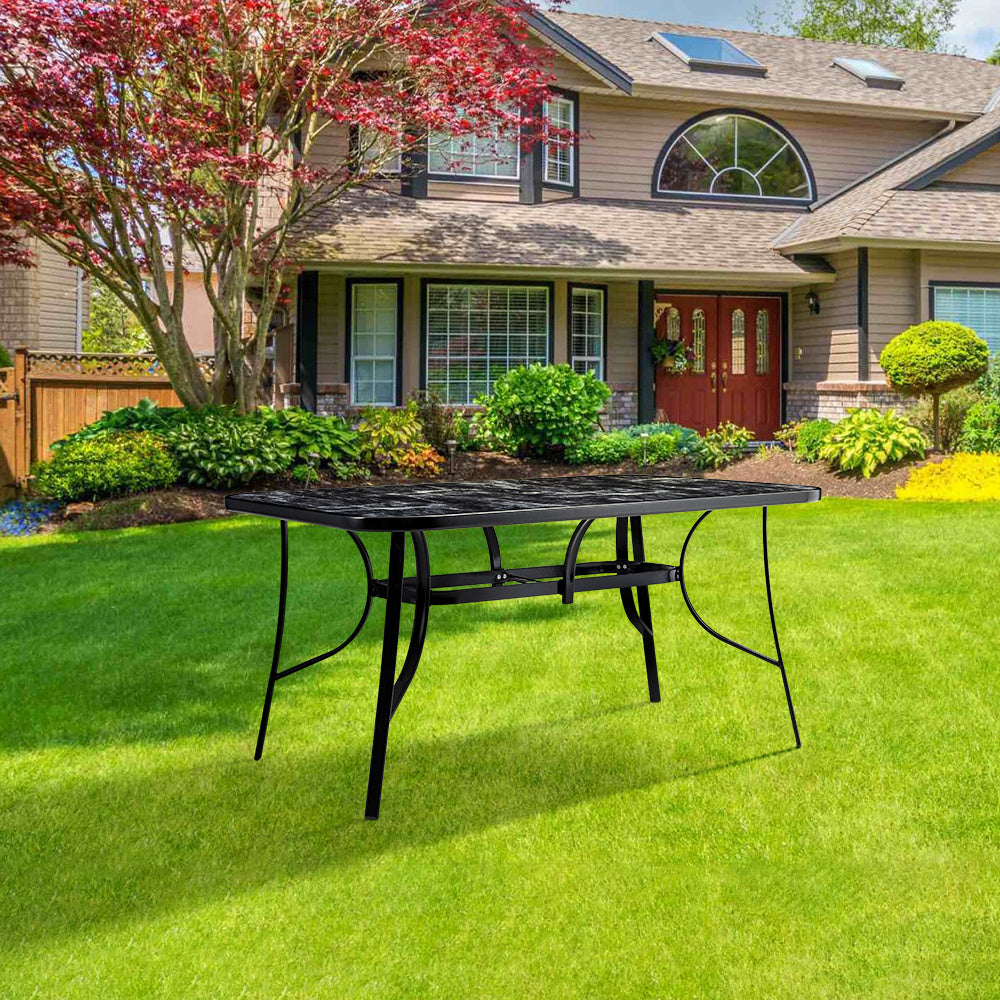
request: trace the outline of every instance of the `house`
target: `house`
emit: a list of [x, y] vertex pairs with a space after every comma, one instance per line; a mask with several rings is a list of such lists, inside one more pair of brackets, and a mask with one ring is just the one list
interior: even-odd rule
[[33, 241], [30, 248], [34, 255], [36, 266], [26, 269], [8, 265], [0, 267], [0, 341], [11, 353], [18, 347], [63, 353], [74, 353], [80, 350], [82, 332], [89, 318], [90, 283], [79, 269], [72, 267], [61, 257], [45, 245]]
[[[877, 358], [888, 339], [909, 325], [933, 316], [967, 322], [1000, 351], [1000, 68], [964, 57], [581, 14], [552, 13], [529, 18], [534, 41], [552, 49], [559, 90], [546, 112], [584, 137], [576, 148], [517, 149], [516, 144], [432, 137], [425, 152], [408, 157], [380, 183], [357, 189], [300, 228], [294, 243], [298, 264], [294, 334], [296, 382], [285, 386], [286, 398], [326, 413], [364, 404], [397, 405], [417, 389], [434, 389], [450, 404], [469, 404], [509, 367], [527, 362], [565, 362], [603, 378], [613, 390], [610, 424], [665, 418], [700, 429], [731, 419], [770, 439], [785, 418], [840, 415], [850, 406], [892, 404]], [[683, 339], [695, 354], [687, 373], [669, 374], [654, 364], [650, 347], [655, 338]], [[342, 157], [350, 136], [332, 131], [317, 155]]]

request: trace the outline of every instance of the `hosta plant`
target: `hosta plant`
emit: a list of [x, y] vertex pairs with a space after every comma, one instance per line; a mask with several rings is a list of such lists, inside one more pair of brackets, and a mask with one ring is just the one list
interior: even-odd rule
[[876, 409], [854, 409], [843, 419], [836, 424], [820, 451], [820, 458], [839, 471], [860, 472], [864, 478], [869, 478], [880, 469], [908, 457], [923, 457], [926, 451], [926, 441], [922, 433], [905, 417], [890, 409], [884, 413]]

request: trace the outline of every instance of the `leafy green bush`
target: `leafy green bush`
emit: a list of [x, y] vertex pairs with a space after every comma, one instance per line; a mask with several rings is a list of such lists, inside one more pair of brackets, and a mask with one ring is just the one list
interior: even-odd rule
[[907, 329], [889, 342], [880, 354], [880, 362], [890, 387], [906, 395], [929, 395], [933, 402], [933, 423], [935, 448], [940, 447], [938, 411], [941, 394], [974, 381], [988, 371], [989, 346], [969, 328], [955, 322], [931, 321]]
[[404, 408], [396, 409], [370, 407], [363, 409], [357, 430], [360, 436], [360, 450], [362, 459], [367, 463], [381, 469], [397, 466], [400, 459], [415, 447], [423, 443], [421, 426], [416, 403], [411, 400]]
[[820, 457], [834, 468], [844, 471], [860, 471], [864, 478], [869, 478], [880, 468], [912, 455], [923, 457], [926, 450], [926, 442], [922, 433], [905, 417], [890, 410], [883, 413], [876, 409], [854, 409], [833, 428], [826, 443], [820, 448]]
[[973, 388], [980, 396], [1000, 401], [1000, 354], [993, 354], [987, 371], [973, 384]]
[[701, 439], [696, 431], [675, 423], [663, 422], [632, 425], [623, 429], [622, 433], [632, 437], [641, 437], [644, 433], [652, 437], [658, 435], [671, 435], [676, 439], [678, 452], [682, 454], [689, 454], [698, 448]]
[[293, 461], [310, 465], [314, 464], [332, 469], [343, 477], [350, 474], [361, 453], [361, 435], [339, 417], [324, 417], [296, 407], [276, 411], [268, 407], [261, 407], [252, 417], [291, 451]]
[[164, 442], [148, 432], [118, 432], [64, 444], [47, 462], [37, 464], [32, 470], [35, 476], [34, 490], [42, 496], [66, 502], [88, 500], [168, 486], [178, 478], [179, 465]]
[[100, 418], [53, 444], [51, 448], [54, 452], [68, 443], [95, 438], [110, 432], [129, 431], [161, 433], [190, 419], [196, 419], [196, 415], [203, 411], [189, 411], [183, 408], [161, 407], [148, 398], [143, 398], [136, 405], [105, 411]]
[[[959, 388], [940, 396], [939, 413], [940, 447], [948, 453], [957, 450], [960, 437], [969, 412], [983, 397], [972, 385]], [[911, 420], [929, 440], [933, 440], [934, 430], [933, 404], [931, 400], [921, 399], [907, 414]]]
[[13, 366], [13, 362], [11, 357], [4, 345], [0, 342], [0, 368], [8, 368]]
[[1000, 452], [1000, 400], [984, 400], [971, 407], [963, 425], [958, 447], [959, 451], [976, 453], [991, 452]]
[[614, 431], [606, 433], [599, 433], [594, 436], [566, 449], [564, 455], [565, 461], [571, 465], [600, 464], [617, 464], [629, 458], [635, 440], [622, 431]]
[[796, 455], [803, 460], [810, 463], [818, 461], [820, 456], [820, 450], [827, 441], [835, 423], [823, 418], [805, 421], [799, 426], [794, 445]]
[[561, 456], [565, 450], [579, 444], [594, 434], [600, 411], [610, 396], [610, 389], [591, 373], [579, 375], [568, 365], [534, 365], [510, 370], [495, 382], [492, 395], [479, 396], [476, 401], [484, 408], [475, 418], [477, 426], [502, 443], [506, 449], [519, 455]]
[[176, 458], [183, 478], [193, 485], [223, 487], [246, 483], [260, 475], [273, 475], [288, 470], [294, 462], [293, 448], [282, 435], [272, 433], [262, 422], [251, 417], [241, 417], [231, 413], [215, 412], [179, 425], [165, 432], [164, 438]]
[[661, 433], [644, 438], [632, 438], [632, 445], [630, 451], [630, 456], [639, 466], [647, 466], [659, 464], [677, 456], [679, 452], [679, 439], [677, 435], [672, 433]]
[[707, 431], [696, 448], [691, 452], [690, 458], [697, 469], [719, 469], [742, 456], [747, 444], [754, 438], [753, 432], [736, 424], [728, 422]]

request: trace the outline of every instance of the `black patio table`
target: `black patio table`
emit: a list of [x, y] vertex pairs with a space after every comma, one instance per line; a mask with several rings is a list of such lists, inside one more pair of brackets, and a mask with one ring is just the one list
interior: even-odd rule
[[[226, 497], [226, 509], [280, 519], [281, 536], [280, 589], [276, 637], [255, 754], [258, 761], [262, 754], [275, 681], [327, 659], [351, 644], [365, 624], [375, 597], [386, 600], [380, 673], [365, 814], [369, 820], [379, 816], [389, 724], [414, 677], [426, 637], [430, 607], [554, 595], [570, 605], [579, 592], [619, 589], [625, 615], [642, 637], [650, 702], [660, 700], [648, 587], [677, 582], [688, 609], [700, 626], [720, 641], [779, 668], [797, 748], [801, 743], [775, 624], [768, 565], [767, 512], [770, 506], [819, 501], [822, 491], [813, 487], [637, 475], [611, 475], [472, 482], [454, 482], [240, 493]], [[686, 586], [685, 559], [693, 533], [713, 510], [758, 507], [762, 510], [763, 567], [775, 656], [769, 656], [722, 635], [703, 620], [693, 606]], [[288, 521], [340, 528], [348, 533], [362, 557], [367, 579], [365, 606], [359, 622], [347, 639], [335, 648], [290, 667], [279, 669], [288, 583]], [[503, 565], [496, 530], [499, 526], [576, 520], [562, 564], [513, 568]], [[490, 569], [440, 575], [431, 574], [425, 531], [480, 527], [484, 534]], [[643, 538], [642, 515], [699, 512], [684, 541], [677, 566], [646, 560]], [[577, 561], [586, 530], [599, 518], [616, 518], [615, 559], [592, 562]], [[376, 580], [370, 558], [358, 532], [390, 533], [388, 576]], [[402, 603], [415, 605], [411, 636], [402, 667], [395, 676]], [[415, 557], [415, 577], [404, 577], [405, 534], [409, 533]]]

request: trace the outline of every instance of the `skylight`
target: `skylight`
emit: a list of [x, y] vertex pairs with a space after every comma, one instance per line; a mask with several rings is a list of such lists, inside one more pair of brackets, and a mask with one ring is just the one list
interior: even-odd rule
[[900, 90], [904, 84], [904, 79], [873, 60], [857, 58], [838, 57], [834, 59], [834, 64], [847, 71], [860, 79], [869, 87]]
[[749, 75], [765, 75], [766, 67], [728, 40], [718, 36], [687, 35], [668, 32], [657, 32], [653, 37], [694, 70], [702, 70], [743, 73]]

